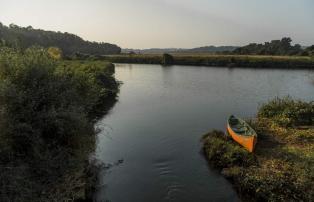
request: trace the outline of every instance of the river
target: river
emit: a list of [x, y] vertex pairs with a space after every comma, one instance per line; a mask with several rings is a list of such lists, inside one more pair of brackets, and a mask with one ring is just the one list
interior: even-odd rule
[[251, 117], [255, 115], [259, 106], [272, 98], [290, 95], [291, 97], [309, 101], [314, 99], [314, 71], [304, 70], [258, 69], [213, 67], [173, 66], [163, 67], [159, 65], [117, 64], [115, 76], [122, 83], [118, 102], [108, 115], [96, 125], [102, 130], [98, 137], [97, 144], [96, 157], [106, 163], [116, 164], [108, 170], [100, 173], [99, 189], [95, 195], [97, 201], [126, 202], [145, 202], [174, 201], [178, 202], [193, 201], [239, 201], [238, 197], [231, 184], [220, 175], [218, 171], [209, 167], [201, 151], [200, 137], [212, 128], [224, 130], [227, 118], [231, 113], [241, 117]]

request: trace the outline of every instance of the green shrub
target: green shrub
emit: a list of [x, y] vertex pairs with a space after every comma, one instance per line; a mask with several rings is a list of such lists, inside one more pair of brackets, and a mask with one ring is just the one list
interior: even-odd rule
[[214, 130], [203, 136], [205, 156], [206, 154], [207, 159], [218, 167], [225, 168], [223, 167], [242, 166], [247, 166], [251, 165], [255, 163], [255, 159], [254, 155], [250, 153], [236, 143], [223, 133], [224, 132]]
[[166, 54], [163, 54], [162, 59], [162, 64], [165, 65], [172, 65], [174, 60], [172, 55], [168, 54], [164, 53]]
[[1, 85], [0, 98], [1, 119], [2, 121], [0, 138], [10, 143], [15, 153], [31, 156], [36, 154], [36, 149], [52, 144], [57, 144], [69, 146], [77, 149], [81, 145], [74, 145], [75, 137], [92, 135], [94, 132], [93, 126], [89, 123], [83, 110], [84, 105], [81, 105], [81, 97], [73, 86], [72, 81], [59, 76], [54, 72], [57, 65], [43, 49], [32, 48], [23, 53], [18, 53], [7, 51], [1, 54], [0, 78], [2, 79]]
[[56, 74], [61, 77], [70, 82], [73, 89], [78, 93], [79, 99], [75, 100], [82, 106], [84, 106], [84, 110], [88, 115], [89, 117], [93, 117], [93, 113], [97, 110], [96, 108], [107, 99], [110, 99], [110, 97], [114, 97], [118, 91], [118, 82], [111, 76], [114, 72], [114, 68], [113, 64], [105, 62], [93, 61], [62, 61], [58, 66], [56, 70]]
[[274, 98], [276, 99], [270, 101], [269, 103], [262, 105], [258, 113], [258, 117], [263, 118], [270, 118], [275, 122], [281, 126], [287, 127], [287, 126], [310, 125], [314, 124], [314, 102], [305, 102], [297, 100], [294, 100], [289, 97], [286, 97], [281, 99], [279, 98]]
[[35, 149], [34, 145], [41, 145], [43, 140], [47, 144], [58, 144], [70, 146], [74, 148], [81, 147], [80, 143], [75, 144], [75, 140], [83, 137], [90, 136], [94, 134], [93, 124], [90, 120], [95, 107], [105, 99], [116, 94], [118, 89], [118, 84], [112, 76], [113, 68], [111, 64], [102, 62], [101, 63], [91, 62], [84, 63], [76, 62], [58, 62], [50, 57], [50, 55], [43, 48], [33, 48], [27, 49], [24, 53], [15, 51], [11, 49], [5, 48], [1, 49], [0, 62], [0, 108], [1, 114], [0, 129], [2, 142], [6, 141], [7, 145], [11, 145], [15, 148], [16, 152], [28, 152]]
[[[95, 148], [95, 133], [94, 122], [96, 115], [92, 114], [99, 104], [116, 96], [118, 89], [118, 84], [112, 76], [114, 69], [110, 63], [102, 63], [71, 61], [66, 62], [53, 59], [45, 49], [38, 47], [32, 47], [23, 52], [7, 48], [0, 48], [0, 174], [0, 181], [7, 184], [0, 183], [0, 196], [9, 201], [17, 201], [21, 199], [25, 201], [45, 201], [54, 194], [54, 190], [59, 188], [58, 183], [70, 186], [65, 188], [71, 190], [71, 194], [65, 190], [58, 191], [60, 197], [72, 197], [73, 191], [78, 188], [70, 185], [76, 186], [72, 179], [77, 180], [77, 172], [81, 177], [84, 163], [88, 160], [88, 156]], [[80, 181], [80, 188], [84, 185]], [[62, 198], [66, 200], [70, 198]]]

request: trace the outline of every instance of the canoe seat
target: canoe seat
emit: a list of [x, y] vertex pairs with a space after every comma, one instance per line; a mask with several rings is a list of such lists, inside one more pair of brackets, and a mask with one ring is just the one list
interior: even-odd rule
[[246, 126], [241, 125], [243, 126], [236, 125], [238, 126], [233, 126], [232, 129], [237, 133], [245, 133], [248, 129], [247, 130]]
[[230, 125], [233, 131], [240, 134], [244, 134], [248, 132], [249, 130], [249, 129], [245, 124], [235, 117], [233, 116], [231, 116], [231, 118], [229, 120]]

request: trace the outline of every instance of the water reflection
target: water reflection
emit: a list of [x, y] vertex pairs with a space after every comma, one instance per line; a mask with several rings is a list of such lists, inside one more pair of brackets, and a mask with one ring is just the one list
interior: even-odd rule
[[107, 124], [113, 129], [109, 132], [112, 140], [99, 135], [97, 150], [97, 157], [108, 163], [124, 158], [124, 163], [117, 167], [113, 167], [109, 173], [100, 176], [101, 183], [107, 185], [106, 189], [100, 189], [96, 194], [97, 200], [125, 201], [238, 201], [237, 196], [232, 187], [217, 171], [209, 169], [206, 161], [200, 153], [201, 147], [199, 140], [202, 135], [212, 128], [224, 129], [226, 119], [231, 113], [244, 117], [249, 117], [255, 114], [259, 105], [277, 96], [284, 96], [288, 95], [309, 101], [314, 99], [314, 89], [312, 83], [307, 81], [310, 75], [313, 79], [314, 72], [303, 70], [282, 70], [223, 68], [180, 66], [162, 67], [158, 65], [116, 65], [116, 79], [123, 81], [118, 102], [110, 114], [98, 124]]

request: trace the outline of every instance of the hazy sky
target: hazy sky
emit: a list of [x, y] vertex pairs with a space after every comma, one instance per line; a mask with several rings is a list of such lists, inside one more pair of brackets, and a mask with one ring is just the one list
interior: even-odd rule
[[262, 42], [287, 36], [291, 37], [295, 43], [306, 45], [314, 44], [314, 0], [52, 0], [0, 0], [0, 22], [7, 25], [13, 23], [22, 26], [31, 25], [35, 28], [73, 33], [91, 41], [100, 41], [114, 43], [124, 48], [178, 47], [186, 48], [209, 45], [242, 45], [252, 42]]

